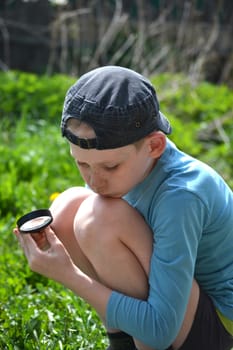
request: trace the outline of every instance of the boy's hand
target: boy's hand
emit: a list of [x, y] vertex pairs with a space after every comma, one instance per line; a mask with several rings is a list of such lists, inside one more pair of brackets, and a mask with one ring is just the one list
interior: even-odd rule
[[28, 261], [30, 267], [32, 271], [36, 272], [63, 284], [66, 284], [66, 280], [70, 272], [74, 269], [74, 265], [68, 253], [65, 248], [61, 242], [56, 236], [52, 229], [49, 227], [44, 230], [44, 233], [49, 244], [48, 249], [44, 250], [41, 249], [33, 238], [31, 234], [20, 234], [19, 230], [16, 228], [13, 230], [21, 246]]

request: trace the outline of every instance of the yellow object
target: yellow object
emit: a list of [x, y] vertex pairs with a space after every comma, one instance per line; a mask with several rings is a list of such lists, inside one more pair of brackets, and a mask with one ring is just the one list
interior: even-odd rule
[[229, 333], [233, 336], [233, 321], [224, 316], [219, 310], [216, 310], [217, 313], [221, 321], [225, 328], [228, 332]]
[[61, 194], [59, 192], [55, 192], [51, 194], [49, 198], [51, 200], [49, 201], [53, 201]]

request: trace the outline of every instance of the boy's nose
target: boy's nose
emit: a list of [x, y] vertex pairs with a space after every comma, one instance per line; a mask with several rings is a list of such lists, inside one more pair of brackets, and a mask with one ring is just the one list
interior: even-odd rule
[[104, 181], [103, 177], [99, 174], [95, 173], [92, 173], [90, 179], [90, 185], [95, 189], [97, 189], [103, 186], [104, 182]]

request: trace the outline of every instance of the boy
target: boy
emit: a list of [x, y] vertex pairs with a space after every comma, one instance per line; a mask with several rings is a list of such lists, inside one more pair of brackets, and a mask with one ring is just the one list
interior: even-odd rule
[[63, 135], [69, 142], [71, 153], [88, 188], [71, 188], [60, 195], [50, 207], [55, 221], [46, 232], [50, 247], [47, 251], [40, 250], [30, 235], [20, 235], [15, 231], [32, 269], [63, 284], [85, 300], [96, 309], [107, 328], [110, 342], [109, 350], [153, 349], [212, 350], [227, 350], [233, 347], [233, 193], [220, 176], [212, 169], [177, 149], [166, 135], [171, 134], [171, 125], [160, 111], [155, 91], [150, 82], [138, 73], [122, 67], [106, 66], [92, 71], [84, 75], [69, 89], [65, 100], [61, 126]]

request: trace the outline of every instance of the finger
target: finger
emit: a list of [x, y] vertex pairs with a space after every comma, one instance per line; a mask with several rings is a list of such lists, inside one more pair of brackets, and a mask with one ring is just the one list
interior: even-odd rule
[[47, 227], [45, 230], [46, 235], [48, 242], [52, 245], [56, 243], [60, 242], [60, 241], [54, 232], [51, 227]]
[[16, 236], [20, 233], [18, 227], [15, 227], [13, 230], [13, 232]]
[[65, 247], [61, 241], [59, 239], [51, 228], [52, 227], [47, 227], [45, 233], [46, 231], [46, 237], [48, 242], [50, 246], [50, 251], [57, 250], [55, 251], [60, 251], [60, 250], [64, 251], [68, 254]]
[[18, 234], [17, 238], [18, 238], [20, 244], [22, 249], [23, 249], [24, 253], [28, 260], [30, 259], [30, 255], [31, 257], [34, 253], [34, 252], [38, 250], [37, 244], [36, 243], [33, 239], [30, 234]]

